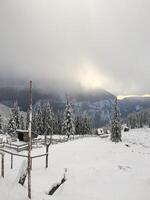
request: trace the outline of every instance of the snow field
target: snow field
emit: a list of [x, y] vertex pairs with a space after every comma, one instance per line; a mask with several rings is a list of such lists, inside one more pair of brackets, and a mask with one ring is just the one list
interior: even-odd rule
[[[129, 132], [122, 133], [123, 142], [115, 144], [110, 141], [108, 137], [107, 139], [102, 139], [98, 137], [92, 138], [85, 138], [60, 144], [50, 146], [49, 155], [49, 168], [45, 170], [45, 158], [38, 158], [33, 160], [32, 181], [32, 200], [82, 200], [84, 199], [89, 200], [149, 200], [150, 198], [150, 129], [146, 128], [144, 129], [140, 129], [132, 130]], [[14, 157], [14, 169], [10, 170], [10, 155], [5, 155], [5, 178], [0, 178], [0, 200], [27, 200], [27, 179], [24, 188], [16, 182], [18, 172], [22, 162], [25, 159], [18, 157]], [[62, 185], [58, 189], [52, 196], [47, 195], [49, 191], [55, 183], [59, 183], [64, 174], [65, 168], [67, 168], [67, 181]], [[45, 153], [45, 148], [33, 149], [33, 155]]]

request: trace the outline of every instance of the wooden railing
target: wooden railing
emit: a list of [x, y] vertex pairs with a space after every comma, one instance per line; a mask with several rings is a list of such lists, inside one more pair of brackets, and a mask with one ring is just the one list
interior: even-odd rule
[[[11, 155], [11, 169], [13, 169], [13, 156], [15, 156], [22, 157], [27, 159], [29, 157], [26, 155], [22, 154], [18, 153], [20, 154], [16, 153], [3, 149], [0, 148], [0, 152], [6, 153]], [[36, 158], [45, 157], [43, 156], [48, 157], [48, 153], [43, 153], [45, 154], [42, 154], [31, 156], [31, 162], [32, 164], [32, 160]]]
[[0, 143], [0, 148], [4, 148], [5, 147], [16, 150], [18, 152], [25, 150], [29, 149], [28, 148], [28, 144], [21, 144], [19, 145], [11, 143], [2, 143], [1, 145]]
[[[10, 143], [11, 144], [5, 143], [1, 143], [0, 146], [0, 153], [6, 153], [11, 155], [11, 169], [13, 169], [13, 157], [15, 156], [22, 157], [27, 159], [28, 157], [27, 155], [13, 152], [5, 149], [3, 148], [6, 147], [12, 149], [17, 150], [17, 152], [21, 152], [20, 151], [28, 149], [28, 144], [23, 144], [19, 145]], [[79, 139], [87, 137], [97, 137], [97, 135], [73, 135], [75, 136], [71, 136], [67, 139], [66, 137], [58, 139], [52, 139], [52, 143], [50, 144], [56, 144], [65, 142]], [[47, 169], [48, 165], [48, 156], [49, 154], [47, 153], [43, 153], [45, 154], [42, 154], [31, 156], [31, 164], [32, 166], [33, 159], [43, 157], [45, 156], [46, 158], [46, 162], [45, 162], [46, 164], [45, 165]], [[32, 144], [38, 144], [36, 143], [44, 144], [45, 142], [45, 140], [43, 139], [36, 139], [35, 141], [35, 138], [32, 142]], [[47, 143], [49, 140], [51, 139], [47, 139]]]

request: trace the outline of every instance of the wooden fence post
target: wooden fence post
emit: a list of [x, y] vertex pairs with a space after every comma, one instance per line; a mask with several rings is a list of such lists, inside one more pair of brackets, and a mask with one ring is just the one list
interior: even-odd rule
[[46, 168], [48, 168], [48, 155], [49, 145], [50, 144], [46, 145]]
[[31, 171], [32, 169], [32, 163], [33, 165], [32, 160], [32, 156], [31, 159]]
[[11, 169], [13, 169], [13, 154], [11, 154]]
[[4, 179], [4, 155], [2, 153], [1, 158], [1, 174]]

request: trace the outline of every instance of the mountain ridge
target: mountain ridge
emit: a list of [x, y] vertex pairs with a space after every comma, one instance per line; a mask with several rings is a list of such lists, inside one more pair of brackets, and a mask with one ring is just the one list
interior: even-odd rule
[[[42, 91], [35, 89], [33, 89], [33, 104], [35, 104], [39, 101], [51, 100], [50, 101], [50, 102], [56, 113], [59, 109], [63, 112], [65, 106], [66, 100], [66, 96], [70, 101], [77, 115], [85, 115], [85, 114], [89, 115], [94, 122], [94, 127], [97, 127], [102, 126], [110, 122], [111, 118], [112, 107], [114, 102], [115, 96], [109, 92], [103, 89], [93, 90], [89, 90], [83, 91], [85, 90], [74, 91], [65, 94], [57, 92], [55, 93], [53, 92], [49, 92], [45, 93]], [[16, 88], [12, 88], [8, 87], [10, 88], [0, 88], [0, 103], [12, 108], [14, 100], [18, 100], [18, 103], [22, 111], [27, 111], [28, 105], [28, 97], [29, 93], [27, 88], [20, 88], [22, 89]], [[118, 100], [122, 116], [125, 119], [129, 113], [140, 111], [140, 110], [150, 108], [150, 97], [128, 97], [121, 100]]]

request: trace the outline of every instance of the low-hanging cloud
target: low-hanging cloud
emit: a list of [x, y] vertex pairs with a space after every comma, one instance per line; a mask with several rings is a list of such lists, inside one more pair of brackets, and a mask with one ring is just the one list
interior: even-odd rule
[[[114, 93], [126, 94], [131, 93], [150, 93], [149, 87], [150, 83], [149, 75], [150, 73], [150, 61], [149, 57], [150, 47], [150, 41], [149, 37], [150, 33], [150, 2], [147, 0], [128, 0], [124, 1], [114, 0], [58, 0], [11, 0], [0, 0], [0, 75], [1, 85], [14, 84], [14, 85], [21, 84], [31, 79], [38, 85], [49, 88], [66, 88], [72, 89], [80, 87], [88, 87], [88, 85], [99, 86], [109, 90]], [[86, 66], [88, 73], [91, 69], [91, 80], [89, 74], [85, 78]]]

